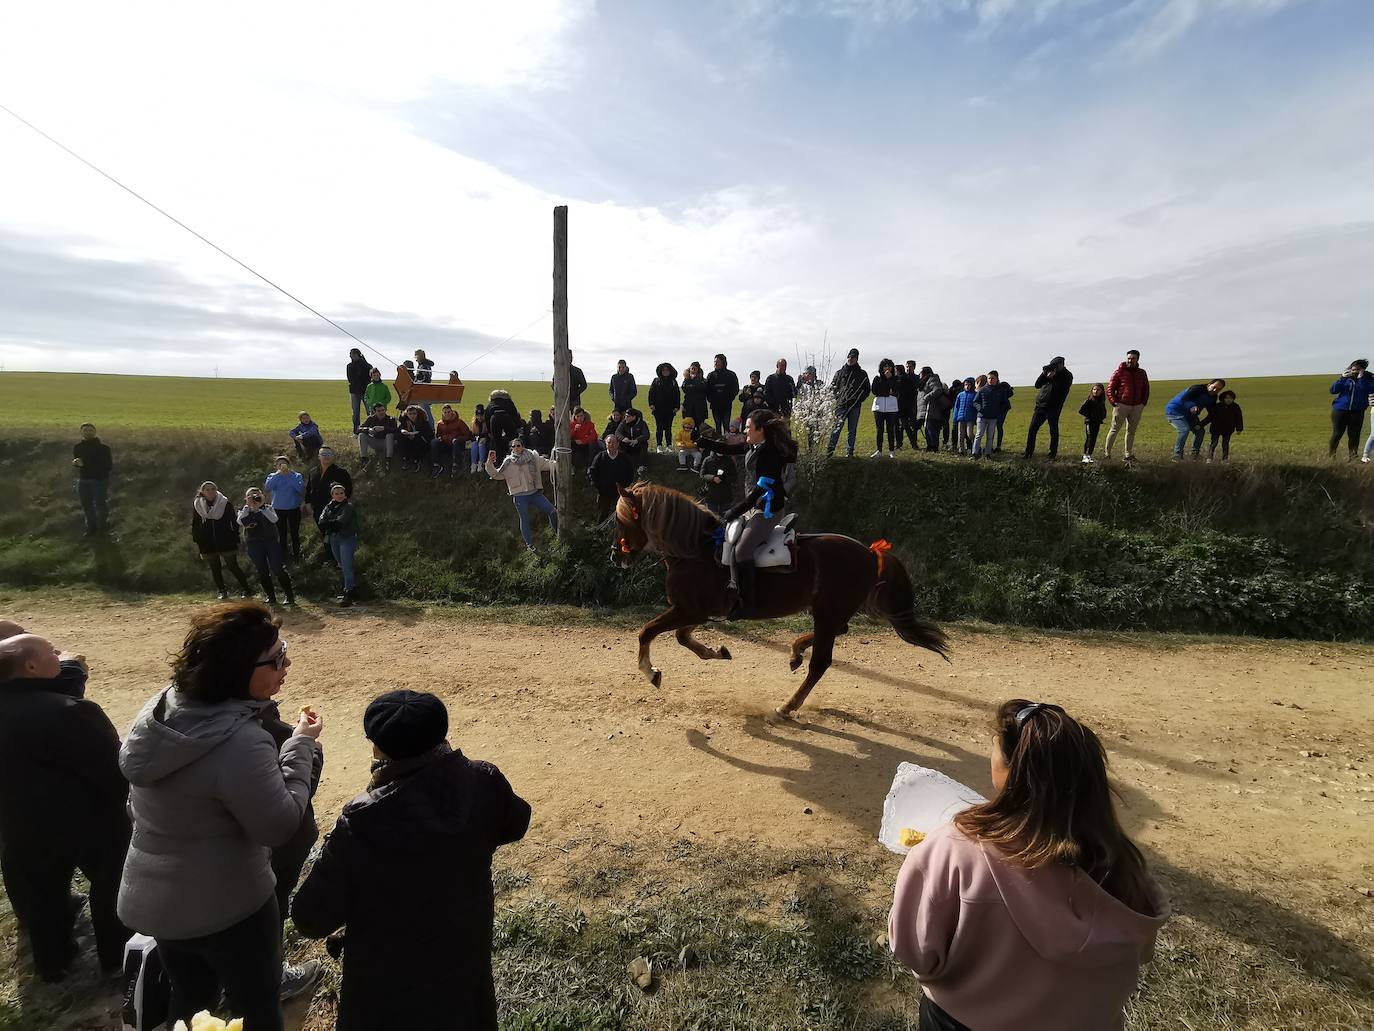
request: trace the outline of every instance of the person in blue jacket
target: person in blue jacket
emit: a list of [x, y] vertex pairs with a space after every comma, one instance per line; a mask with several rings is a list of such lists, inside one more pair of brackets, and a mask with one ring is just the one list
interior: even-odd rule
[[1184, 446], [1190, 434], [1194, 436], [1192, 451], [1194, 460], [1199, 458], [1202, 444], [1201, 413], [1210, 411], [1217, 403], [1219, 395], [1225, 386], [1225, 380], [1219, 378], [1205, 384], [1200, 383], [1189, 387], [1172, 398], [1165, 407], [1165, 416], [1177, 433], [1172, 461], [1182, 461]]
[[1368, 359], [1356, 359], [1330, 387], [1330, 393], [1334, 395], [1331, 414], [1332, 430], [1329, 447], [1329, 457], [1335, 457], [1342, 436], [1346, 436], [1348, 441], [1348, 458], [1353, 461], [1357, 455], [1359, 437], [1362, 430], [1366, 411], [1370, 406], [1370, 397], [1374, 390], [1374, 374], [1368, 372]]
[[297, 456], [308, 463], [315, 460], [323, 443], [321, 430], [306, 411], [300, 411], [298, 415], [298, 423], [287, 432], [294, 444]]
[[960, 393], [955, 397], [952, 412], [955, 429], [955, 451], [961, 454], [972, 454], [976, 430], [977, 417], [975, 408], [977, 395], [974, 378], [968, 377], [962, 381]]

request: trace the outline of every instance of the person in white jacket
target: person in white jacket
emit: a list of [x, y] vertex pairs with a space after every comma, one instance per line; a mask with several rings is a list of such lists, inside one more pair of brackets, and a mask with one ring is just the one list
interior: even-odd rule
[[529, 512], [531, 508], [546, 513], [550, 529], [556, 533], [558, 529], [558, 517], [556, 509], [543, 493], [542, 473], [555, 467], [550, 460], [527, 448], [517, 437], [510, 442], [510, 453], [497, 467], [495, 454], [488, 454], [485, 466], [487, 474], [494, 479], [504, 480], [519, 517], [521, 534], [526, 548], [533, 551]]

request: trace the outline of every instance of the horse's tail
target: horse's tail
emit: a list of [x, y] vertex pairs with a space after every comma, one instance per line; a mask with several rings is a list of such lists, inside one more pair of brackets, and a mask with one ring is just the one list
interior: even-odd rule
[[871, 613], [886, 619], [901, 638], [907, 643], [933, 651], [949, 661], [947, 636], [939, 626], [916, 610], [914, 588], [904, 565], [887, 550], [878, 550], [876, 544], [873, 549], [878, 556], [879, 562], [878, 580], [868, 600], [868, 607]]

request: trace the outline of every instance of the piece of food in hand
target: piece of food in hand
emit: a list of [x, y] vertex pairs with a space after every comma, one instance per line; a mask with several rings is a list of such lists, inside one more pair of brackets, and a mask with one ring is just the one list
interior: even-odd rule
[[912, 847], [920, 843], [925, 840], [926, 834], [913, 828], [908, 827], [900, 829], [898, 837], [899, 844], [905, 847]]
[[[207, 1011], [200, 1011], [193, 1016], [190, 1031], [243, 1031], [243, 1018], [236, 1018], [228, 1022], [213, 1016]], [[173, 1031], [188, 1031], [185, 1021], [178, 1020]]]
[[300, 714], [310, 719], [314, 719], [316, 717], [316, 713], [312, 706], [308, 704], [300, 707]]

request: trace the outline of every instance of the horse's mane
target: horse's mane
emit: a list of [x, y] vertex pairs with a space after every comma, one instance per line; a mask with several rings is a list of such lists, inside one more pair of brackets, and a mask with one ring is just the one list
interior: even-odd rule
[[698, 501], [673, 488], [640, 481], [628, 488], [628, 493], [634, 495], [639, 505], [638, 518], [627, 498], [621, 497], [617, 504], [617, 517], [627, 522], [637, 521], [648, 538], [652, 548], [667, 557], [692, 558], [701, 556], [704, 539], [709, 538], [720, 525], [719, 518]]

